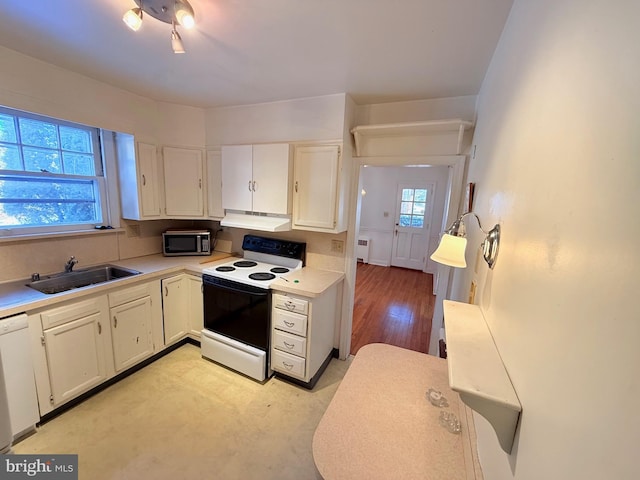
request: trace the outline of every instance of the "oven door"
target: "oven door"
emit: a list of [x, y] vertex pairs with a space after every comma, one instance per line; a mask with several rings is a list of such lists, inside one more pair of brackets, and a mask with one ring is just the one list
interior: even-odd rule
[[226, 337], [262, 350], [268, 353], [269, 349], [271, 299], [270, 290], [255, 287], [236, 282], [207, 275], [203, 275], [204, 296], [204, 325], [206, 329]]

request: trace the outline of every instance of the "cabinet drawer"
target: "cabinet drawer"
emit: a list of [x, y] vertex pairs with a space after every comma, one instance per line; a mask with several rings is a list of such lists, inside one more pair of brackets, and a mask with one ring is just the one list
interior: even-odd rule
[[308, 312], [308, 301], [306, 300], [288, 296], [280, 294], [273, 294], [273, 304], [275, 308], [306, 315]]
[[304, 378], [305, 376], [305, 370], [306, 362], [304, 358], [299, 357], [274, 349], [272, 352], [271, 369], [285, 373], [288, 375]]
[[273, 309], [272, 322], [274, 327], [289, 332], [306, 337], [307, 329], [307, 316], [276, 309]]
[[49, 310], [41, 313], [42, 326], [45, 330], [77, 319], [86, 317], [93, 314], [100, 313], [101, 309], [101, 305], [100, 300], [105, 297], [97, 297], [92, 299], [76, 302]]
[[109, 302], [110, 307], [114, 307], [143, 297], [151, 295], [150, 289], [151, 285], [150, 283], [146, 283], [139, 285], [130, 287], [113, 292], [108, 294]]
[[273, 346], [277, 349], [296, 355], [303, 357], [306, 355], [306, 339], [298, 336], [289, 334], [277, 329], [273, 329]]

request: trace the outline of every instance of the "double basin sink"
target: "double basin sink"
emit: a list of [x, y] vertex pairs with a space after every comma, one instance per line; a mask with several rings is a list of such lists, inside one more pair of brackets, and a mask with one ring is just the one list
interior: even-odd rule
[[134, 270], [109, 264], [106, 264], [75, 271], [59, 273], [46, 276], [41, 279], [32, 281], [25, 285], [46, 294], [55, 294], [77, 288], [108, 282], [122, 278], [140, 274], [141, 272]]

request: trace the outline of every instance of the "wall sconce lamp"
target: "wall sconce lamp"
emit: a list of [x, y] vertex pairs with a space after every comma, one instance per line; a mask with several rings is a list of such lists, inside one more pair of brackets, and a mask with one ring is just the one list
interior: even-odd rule
[[187, 0], [134, 0], [138, 7], [130, 9], [124, 14], [123, 19], [124, 23], [133, 31], [138, 31], [142, 25], [143, 19], [143, 14], [147, 14], [161, 21], [171, 25], [171, 40], [174, 53], [184, 53], [184, 47], [180, 36], [176, 29], [176, 24], [188, 29], [195, 25], [195, 15], [193, 9]]
[[430, 258], [435, 261], [442, 264], [459, 268], [464, 268], [467, 266], [465, 258], [465, 252], [467, 243], [465, 226], [463, 220], [466, 216], [473, 215], [476, 219], [481, 230], [486, 236], [482, 244], [483, 250], [483, 256], [490, 269], [494, 267], [498, 252], [500, 236], [500, 225], [496, 224], [491, 230], [485, 231], [482, 227], [479, 217], [473, 212], [467, 212], [459, 217], [443, 234], [439, 246]]

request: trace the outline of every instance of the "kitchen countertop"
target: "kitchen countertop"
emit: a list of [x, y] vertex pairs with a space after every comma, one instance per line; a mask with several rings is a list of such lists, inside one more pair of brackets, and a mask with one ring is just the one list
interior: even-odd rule
[[167, 257], [158, 254], [110, 262], [106, 263], [141, 271], [141, 274], [103, 283], [75, 289], [55, 294], [45, 294], [26, 286], [30, 279], [19, 280], [0, 284], [0, 318], [32, 310], [48, 307], [63, 301], [75, 299], [140, 282], [153, 280], [157, 278], [170, 276], [184, 271], [197, 275], [202, 275], [202, 270], [224, 260], [234, 254], [222, 252], [215, 252], [210, 256], [205, 257], [199, 256]]
[[[483, 479], [475, 448], [475, 433], [471, 411], [462, 403], [457, 393], [449, 388], [446, 360], [386, 344], [369, 344], [359, 350], [322, 418], [313, 437], [313, 457], [319, 472], [325, 480], [347, 480], [400, 478], [407, 479], [458, 480]], [[439, 417], [442, 411], [455, 414], [461, 425], [461, 433], [451, 433], [440, 424]], [[448, 406], [439, 408], [428, 401], [427, 394], [430, 387], [438, 391], [447, 399]]]
[[272, 282], [270, 286], [272, 290], [282, 291], [308, 297], [318, 297], [328, 289], [344, 279], [344, 273], [318, 269], [307, 267], [292, 272], [283, 276]]

